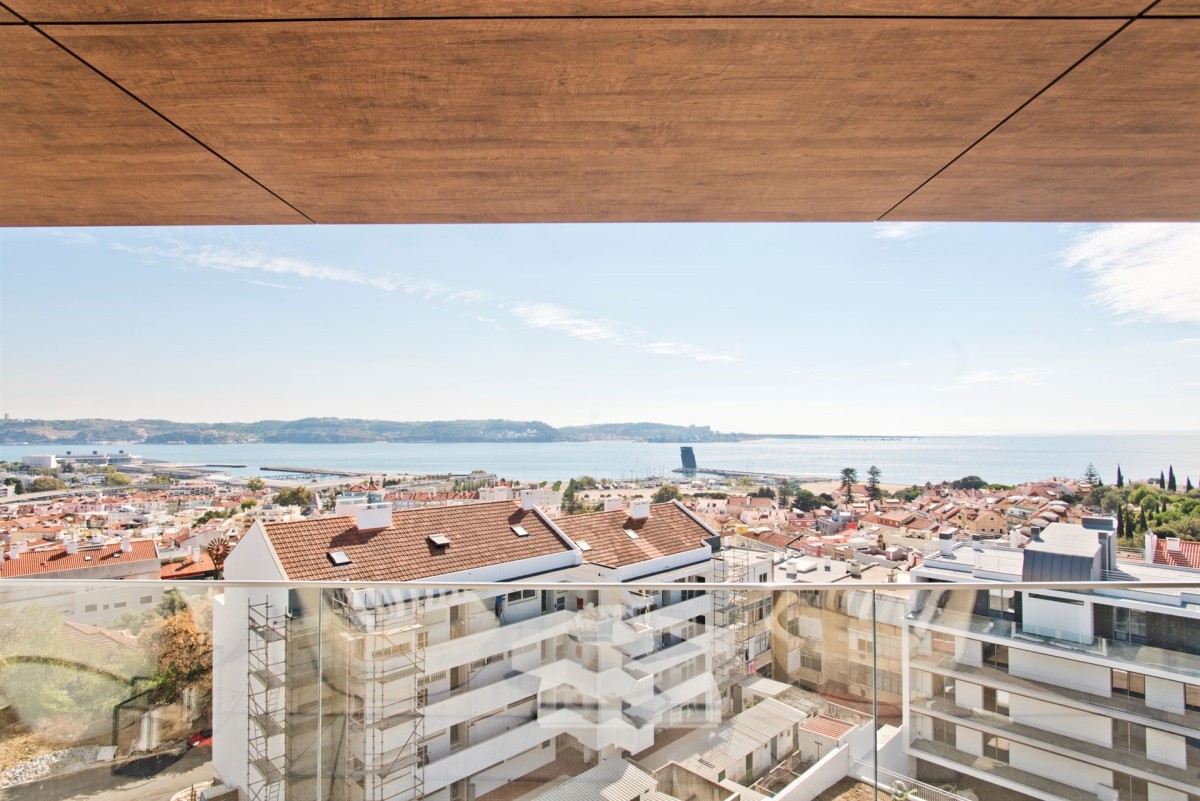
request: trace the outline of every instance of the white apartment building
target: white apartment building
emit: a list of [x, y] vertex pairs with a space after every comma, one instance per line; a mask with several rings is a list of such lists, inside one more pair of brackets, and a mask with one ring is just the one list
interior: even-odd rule
[[22, 457], [21, 461], [33, 469], [48, 469], [52, 470], [57, 469], [58, 465], [57, 457], [53, 454], [30, 454]]
[[[929, 556], [912, 574], [915, 581], [938, 582], [916, 598], [907, 620], [905, 710], [909, 756], [915, 759], [916, 778], [938, 779], [938, 770], [949, 770], [1047, 801], [1195, 801], [1200, 795], [1200, 639], [1196, 635], [1200, 593], [1168, 582], [1197, 582], [1197, 571], [1115, 560], [1115, 538], [1107, 520], [1085, 519], [1084, 524], [1051, 523], [1023, 549], [944, 541], [941, 553]], [[1017, 582], [1085, 581], [1142, 583], [1148, 586], [1074, 591], [990, 588], [974, 590], [965, 582]]]
[[[214, 606], [214, 769], [225, 783], [256, 799], [325, 798], [467, 801], [556, 765], [587, 766], [647, 749], [662, 726], [713, 725], [721, 720], [721, 699], [714, 668], [714, 598], [697, 587], [712, 574], [714, 532], [678, 503], [636, 504], [630, 508], [554, 521], [532, 503], [535, 498], [394, 512], [380, 495], [341, 505], [341, 516], [252, 526], [225, 563], [225, 578], [235, 581], [345, 581], [346, 589], [226, 588]], [[371, 582], [504, 582], [519, 580], [561, 583], [561, 589], [474, 592], [356, 589]], [[679, 583], [681, 589], [642, 594], [620, 586], [635, 579]]]

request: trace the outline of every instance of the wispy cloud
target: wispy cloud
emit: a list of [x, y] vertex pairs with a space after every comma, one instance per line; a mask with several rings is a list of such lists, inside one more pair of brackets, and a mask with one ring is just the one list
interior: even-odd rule
[[[280, 288], [289, 287], [266, 279], [272, 277], [292, 277], [306, 280], [344, 283], [391, 292], [398, 292], [453, 304], [487, 302], [527, 327], [552, 330], [583, 341], [605, 341], [653, 354], [682, 357], [704, 362], [732, 361], [732, 356], [708, 351], [690, 344], [672, 341], [645, 341], [651, 337], [637, 327], [615, 321], [592, 317], [557, 304], [532, 302], [505, 303], [480, 291], [459, 289], [396, 272], [373, 273], [296, 258], [263, 253], [252, 248], [235, 245], [194, 244], [163, 237], [156, 244], [142, 245], [115, 243], [111, 246], [119, 251], [193, 268], [242, 275], [244, 280], [257, 285]], [[472, 314], [477, 321], [502, 330], [495, 317]]]
[[726, 362], [733, 361], [732, 357], [727, 355], [709, 352], [688, 344], [673, 342], [655, 342], [638, 345], [638, 349], [651, 353], [662, 355], [682, 356], [705, 362]]
[[246, 283], [253, 285], [276, 289], [289, 290], [294, 288], [294, 287], [284, 284], [256, 279], [244, 279]]
[[1112, 224], [1093, 229], [1079, 236], [1063, 254], [1066, 266], [1084, 269], [1093, 285], [1092, 300], [1116, 313], [1133, 319], [1181, 323], [1200, 323], [1200, 272], [1195, 268], [1200, 261], [1200, 224]]
[[51, 236], [71, 245], [83, 246], [95, 244], [96, 238], [92, 235], [85, 232], [67, 229], [42, 229], [45, 234]]
[[924, 222], [886, 222], [875, 224], [875, 239], [905, 240], [932, 233], [937, 230], [939, 224]]
[[965, 374], [957, 378], [959, 383], [964, 385], [987, 383], [1029, 383], [1037, 376], [1034, 372], [1027, 370], [1007, 370], [1003, 371], [989, 370], [982, 370]]
[[295, 258], [261, 253], [252, 249], [222, 245], [195, 245], [166, 239], [162, 245], [133, 246], [118, 242], [111, 245], [116, 250], [155, 259], [180, 263], [194, 267], [228, 273], [256, 273], [278, 276], [295, 276], [303, 279], [354, 284], [390, 292], [396, 291], [428, 298], [437, 298], [454, 301], [472, 302], [484, 299], [483, 293], [471, 290], [457, 290], [433, 281], [418, 279], [399, 273], [369, 274], [356, 270], [332, 266]]
[[614, 324], [606, 320], [589, 319], [567, 308], [551, 303], [522, 303], [509, 306], [510, 313], [527, 326], [535, 328], [545, 328], [563, 333], [575, 338], [590, 341], [622, 339]]
[[506, 310], [527, 327], [550, 329], [584, 341], [604, 341], [631, 347], [637, 350], [658, 355], [678, 356], [703, 362], [734, 361], [730, 355], [711, 352], [690, 344], [672, 341], [645, 342], [647, 335], [637, 327], [599, 318], [590, 318], [574, 310], [553, 303], [522, 303], [509, 306]]

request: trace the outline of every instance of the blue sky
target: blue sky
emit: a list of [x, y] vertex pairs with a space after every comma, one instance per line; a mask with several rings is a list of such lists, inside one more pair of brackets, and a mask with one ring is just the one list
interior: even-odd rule
[[543, 420], [554, 425], [650, 420], [749, 432], [912, 434], [1196, 430], [1200, 377], [1200, 225], [1079, 226], [990, 224], [682, 225], [593, 225], [23, 229], [0, 231], [0, 408], [14, 417], [144, 417], [216, 421], [332, 416], [405, 420], [489, 417]]

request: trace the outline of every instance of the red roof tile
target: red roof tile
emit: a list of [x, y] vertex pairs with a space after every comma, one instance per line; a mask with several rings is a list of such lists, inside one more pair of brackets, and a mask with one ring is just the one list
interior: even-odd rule
[[1176, 551], [1167, 550], [1167, 538], [1160, 538], [1157, 542], [1154, 557], [1154, 563], [1180, 567], [1200, 569], [1200, 542], [1182, 540], [1178, 543], [1180, 550]]
[[[391, 528], [359, 533], [352, 516], [267, 524], [263, 526], [288, 578], [294, 580], [409, 581], [570, 551], [570, 547], [533, 511], [523, 511], [514, 501], [425, 508], [393, 512]], [[351, 562], [339, 568], [330, 563], [327, 553], [337, 550], [345, 551]], [[431, 534], [443, 534], [451, 541], [448, 547], [438, 547], [427, 540]], [[521, 538], [509, 527], [521, 526], [528, 534]]]
[[0, 578], [39, 576], [54, 572], [78, 570], [107, 565], [124, 564], [152, 560], [158, 562], [158, 553], [152, 540], [136, 540], [131, 542], [132, 552], [128, 554], [121, 554], [119, 543], [96, 548], [80, 548], [74, 555], [68, 555], [63, 547], [42, 551], [29, 551], [20, 554], [17, 560], [4, 559], [0, 566]]
[[216, 568], [211, 558], [204, 549], [201, 548], [198, 561], [187, 560], [180, 562], [173, 562], [163, 565], [160, 572], [160, 578], [164, 580], [200, 578], [216, 572]]
[[[554, 522], [575, 542], [585, 541], [591, 548], [583, 554], [585, 562], [610, 567], [620, 567], [699, 548], [704, 539], [715, 535], [673, 503], [652, 504], [650, 517], [643, 520], [633, 520], [625, 509], [561, 518]], [[624, 531], [628, 528], [637, 534], [637, 539], [630, 538]]]

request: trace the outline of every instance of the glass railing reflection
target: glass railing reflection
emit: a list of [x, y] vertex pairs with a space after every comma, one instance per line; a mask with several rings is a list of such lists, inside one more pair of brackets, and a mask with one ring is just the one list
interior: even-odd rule
[[[1200, 705], [1190, 641], [1167, 641], [1171, 623], [1148, 617], [1147, 644], [1120, 643], [1111, 627], [1113, 596], [1082, 593], [1093, 625], [1081, 631], [1079, 610], [1057, 622], [1070, 637], [1027, 632], [1021, 620], [1045, 594], [985, 615], [993, 590], [966, 585], [758, 584], [683, 593], [652, 584], [394, 585], [377, 586], [127, 582], [83, 584], [23, 580], [0, 585], [0, 799], [199, 797], [277, 799], [556, 801], [586, 795], [599, 786], [615, 801], [721, 801], [769, 796], [831, 799], [877, 781], [882, 797], [985, 798], [997, 789], [1039, 798], [1183, 798], [1200, 793], [1200, 745], [1194, 736]], [[1020, 598], [1023, 585], [1011, 584], [999, 598]], [[1186, 606], [1157, 611], [1186, 621]]]

